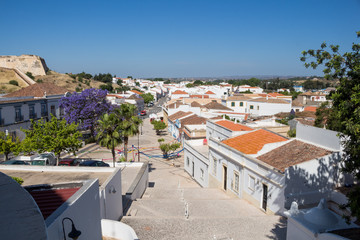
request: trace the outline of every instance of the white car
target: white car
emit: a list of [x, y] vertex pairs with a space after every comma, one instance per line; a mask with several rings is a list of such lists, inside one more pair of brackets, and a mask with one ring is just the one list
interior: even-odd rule
[[45, 152], [47, 153], [43, 153], [39, 154], [39, 156], [31, 160], [30, 163], [32, 165], [44, 165], [42, 166], [49, 165], [56, 165], [56, 158], [54, 154], [55, 153], [49, 152]]

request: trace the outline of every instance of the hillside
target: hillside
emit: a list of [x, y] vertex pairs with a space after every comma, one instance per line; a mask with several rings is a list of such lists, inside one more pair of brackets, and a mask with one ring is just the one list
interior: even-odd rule
[[[15, 74], [14, 70], [0, 67], [0, 92], [1, 94], [5, 93], [9, 93], [20, 89], [23, 87], [26, 87], [27, 85], [23, 80], [19, 79], [17, 75]], [[13, 80], [17, 81], [19, 86], [13, 85], [8, 82], [12, 80]]]
[[[71, 91], [82, 90], [90, 88], [97, 88], [104, 83], [98, 81], [86, 79], [81, 80], [75, 79], [66, 74], [59, 73], [50, 70], [44, 75], [35, 76], [35, 81], [39, 82], [48, 83], [52, 83], [59, 86], [69, 89]], [[28, 86], [25, 82], [18, 78], [13, 70], [4, 68], [0, 68], [0, 93], [9, 93], [20, 89], [21, 88]], [[9, 84], [9, 80], [15, 80], [18, 82], [19, 86]], [[119, 87], [115, 84], [113, 84], [113, 87]]]

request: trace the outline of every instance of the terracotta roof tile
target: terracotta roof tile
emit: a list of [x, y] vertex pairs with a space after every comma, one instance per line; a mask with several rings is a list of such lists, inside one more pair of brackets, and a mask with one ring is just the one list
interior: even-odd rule
[[69, 90], [51, 83], [37, 83], [24, 88], [23, 88], [19, 90], [8, 94], [3, 97], [21, 97], [28, 96], [39, 97], [43, 97], [45, 92], [47, 96], [52, 95], [61, 95], [67, 93], [65, 92], [70, 92]]
[[211, 91], [208, 91], [204, 94], [216, 94]]
[[130, 91], [139, 95], [144, 94], [141, 92], [136, 90], [132, 90]]
[[255, 154], [261, 150], [264, 146], [265, 144], [278, 142], [287, 141], [287, 139], [276, 134], [263, 129], [260, 129], [255, 131], [235, 137], [223, 141], [221, 142], [237, 150], [246, 154]]
[[317, 107], [312, 106], [308, 106], [304, 108], [304, 111], [315, 112], [316, 112]]
[[199, 103], [195, 101], [194, 101], [189, 105], [192, 107], [205, 107]]
[[187, 112], [179, 111], [173, 114], [168, 117], [169, 120], [174, 121], [177, 119], [188, 116], [194, 113], [190, 112]]
[[326, 150], [322, 148], [296, 140], [294, 140], [271, 151], [256, 158], [284, 172], [286, 168], [307, 161], [321, 157], [325, 156], [331, 153], [331, 151]]
[[227, 98], [227, 100], [232, 101], [246, 101], [252, 99], [246, 96], [240, 95], [237, 96], [231, 96]]
[[209, 98], [209, 96], [207, 95], [190, 95], [190, 98]]
[[227, 120], [220, 120], [222, 121], [217, 121], [215, 124], [222, 126], [230, 130], [235, 131], [250, 131], [255, 130], [251, 128], [240, 124], [237, 124], [231, 121]]
[[279, 99], [275, 99], [267, 98], [269, 99], [263, 98], [258, 98], [250, 100], [252, 102], [262, 102], [269, 103], [284, 104], [289, 104], [289, 102], [285, 100]]
[[277, 93], [273, 92], [275, 93], [268, 93], [268, 95], [272, 97], [285, 96], [284, 94]]
[[187, 92], [180, 90], [177, 90], [171, 94], [183, 94], [181, 95], [185, 94], [189, 94]]
[[233, 111], [233, 109], [227, 107], [217, 102], [211, 102], [205, 105], [204, 106], [209, 109], [215, 109], [222, 110]]
[[186, 125], [193, 125], [202, 124], [206, 124], [207, 119], [203, 117], [201, 117], [197, 115], [191, 115], [191, 116], [181, 119], [180, 121], [182, 128]]

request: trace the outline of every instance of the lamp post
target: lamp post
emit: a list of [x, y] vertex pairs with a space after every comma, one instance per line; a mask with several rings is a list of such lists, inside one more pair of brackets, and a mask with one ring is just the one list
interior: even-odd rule
[[72, 219], [67, 217], [63, 218], [62, 222], [62, 226], [63, 230], [64, 240], [66, 240], [66, 237], [64, 225], [64, 220], [70, 220], [72, 224], [72, 229], [70, 233], [69, 232], [68, 237], [72, 238], [74, 240], [79, 239], [77, 238], [81, 235], [81, 231], [80, 231], [76, 229]]

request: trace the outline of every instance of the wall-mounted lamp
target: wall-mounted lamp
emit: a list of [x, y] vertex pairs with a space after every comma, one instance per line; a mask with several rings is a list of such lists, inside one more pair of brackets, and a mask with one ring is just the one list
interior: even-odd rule
[[79, 239], [77, 238], [81, 235], [81, 231], [80, 231], [76, 229], [72, 219], [71, 219], [67, 217], [65, 217], [64, 219], [63, 217], [62, 223], [64, 238], [64, 240], [66, 240], [66, 237], [64, 225], [64, 220], [66, 220], [66, 219], [71, 221], [72, 225], [72, 229], [70, 233], [69, 232], [68, 237], [74, 240]]
[[117, 192], [114, 186], [112, 184], [109, 189], [109, 193], [111, 194], [111, 193], [115, 194]]

